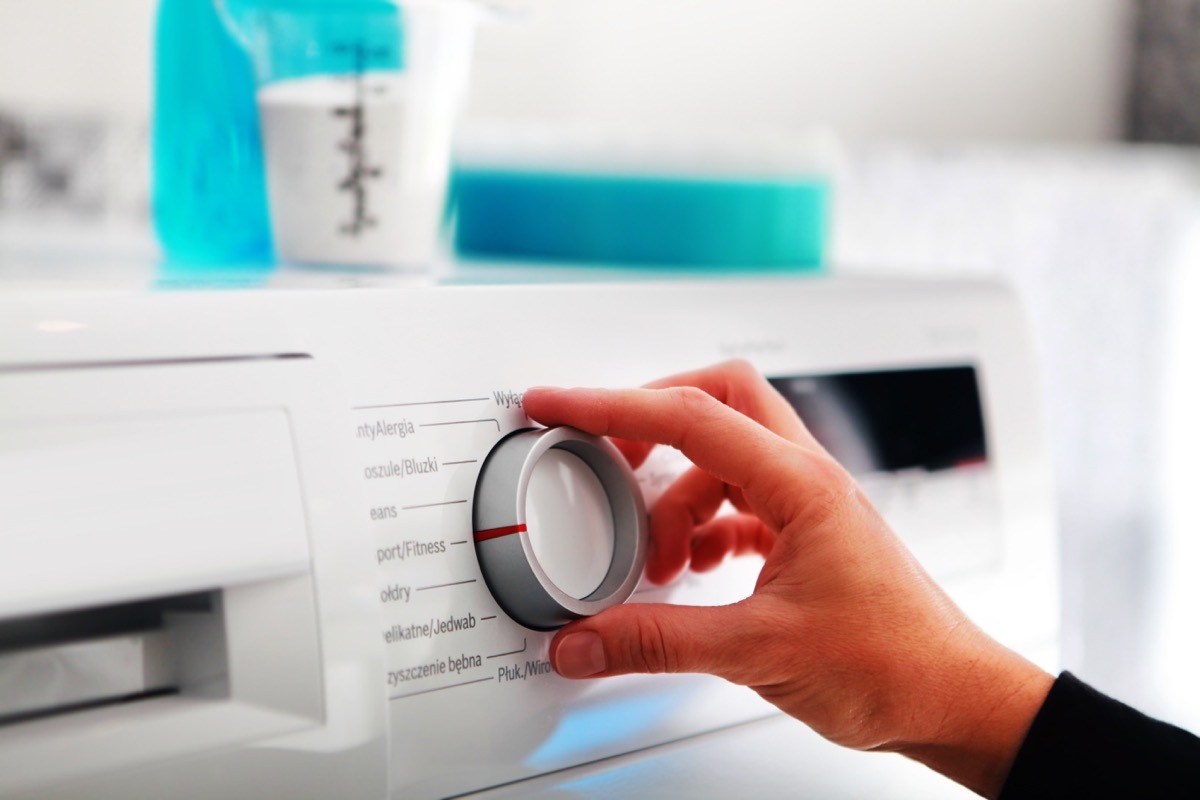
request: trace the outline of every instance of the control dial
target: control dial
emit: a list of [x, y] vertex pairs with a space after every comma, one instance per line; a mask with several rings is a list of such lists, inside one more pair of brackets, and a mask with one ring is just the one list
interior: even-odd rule
[[621, 453], [608, 441], [568, 427], [520, 430], [500, 440], [485, 459], [475, 489], [473, 517], [475, 547], [483, 576], [496, 600], [512, 618], [531, 629], [553, 629], [624, 602], [633, 592], [642, 574], [648, 543], [648, 526], [644, 502], [632, 472]]

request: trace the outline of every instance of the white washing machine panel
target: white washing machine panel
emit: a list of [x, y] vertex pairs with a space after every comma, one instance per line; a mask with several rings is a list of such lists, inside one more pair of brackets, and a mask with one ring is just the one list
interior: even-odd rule
[[[746, 357], [827, 428], [833, 449], [853, 461], [872, 495], [925, 563], [984, 629], [1052, 667], [1057, 654], [1057, 573], [1050, 480], [1024, 319], [1007, 290], [985, 283], [756, 279], [706, 282], [269, 292], [123, 293], [32, 292], [0, 298], [0, 795], [40, 797], [446, 797], [495, 787], [771, 715], [754, 693], [705, 676], [632, 676], [595, 682], [559, 680], [546, 659], [551, 633], [519, 625], [492, 596], [475, 555], [472, 500], [482, 463], [500, 438], [531, 425], [521, 406], [523, 388], [536, 384], [625, 386], [732, 357]], [[968, 377], [977, 432], [933, 455], [889, 450], [869, 409], [872, 383], [855, 400], [836, 376], [949, 374]], [[747, 596], [759, 565], [747, 558], [665, 588], [640, 584], [630, 602], [727, 603]], [[677, 453], [661, 451], [636, 474], [649, 504], [683, 466]], [[912, 433], [900, 412], [888, 430]]]

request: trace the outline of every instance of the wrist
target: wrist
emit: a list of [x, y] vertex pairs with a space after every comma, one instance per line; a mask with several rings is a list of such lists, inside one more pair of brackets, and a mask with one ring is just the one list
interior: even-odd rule
[[926, 695], [908, 714], [909, 724], [899, 726], [896, 746], [890, 748], [920, 762], [985, 797], [997, 797], [1027, 733], [1054, 682], [1053, 677], [1024, 658], [975, 630], [950, 655], [925, 673]]

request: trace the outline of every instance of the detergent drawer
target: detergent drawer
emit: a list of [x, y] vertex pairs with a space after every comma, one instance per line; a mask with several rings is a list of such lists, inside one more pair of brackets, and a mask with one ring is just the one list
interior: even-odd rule
[[[340, 599], [354, 590], [336, 571], [337, 587], [319, 585], [315, 567], [327, 523], [313, 503], [338, 492], [323, 483], [319, 468], [301, 470], [299, 454], [320, 449], [320, 430], [329, 425], [312, 359], [190, 360], [24, 366], [0, 371], [0, 655], [0, 794], [105, 796], [130, 791], [124, 774], [142, 772], [138, 784], [152, 787], [154, 770], [175, 762], [173, 797], [282, 791], [308, 771], [312, 785], [333, 788], [316, 773], [338, 759], [306, 755], [268, 781], [259, 781], [254, 747], [290, 736], [324, 737], [333, 751], [359, 752], [359, 795], [342, 781], [336, 787], [343, 796], [379, 796], [387, 765], [377, 747], [382, 735], [374, 683], [346, 681], [336, 636], [322, 637], [322, 613], [347, 613]], [[361, 722], [330, 741], [330, 721], [356, 708]], [[273, 763], [289, 748], [257, 750]], [[353, 525], [337, 531], [342, 542], [354, 542]], [[350, 669], [366, 667], [357, 656]]]

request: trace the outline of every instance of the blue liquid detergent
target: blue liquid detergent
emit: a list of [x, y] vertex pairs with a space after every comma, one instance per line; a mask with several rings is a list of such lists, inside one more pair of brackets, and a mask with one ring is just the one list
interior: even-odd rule
[[152, 207], [156, 231], [168, 261], [190, 264], [264, 264], [272, 262], [272, 244], [258, 114], [255, 98], [255, 77], [251, 59], [223, 25], [211, 0], [162, 0], [158, 16], [155, 47], [156, 68], [152, 158]]

